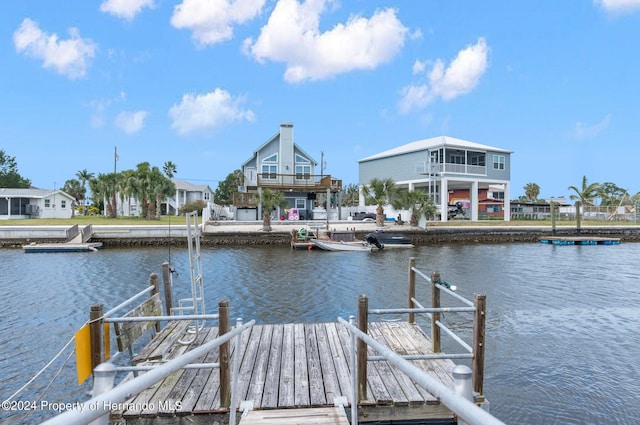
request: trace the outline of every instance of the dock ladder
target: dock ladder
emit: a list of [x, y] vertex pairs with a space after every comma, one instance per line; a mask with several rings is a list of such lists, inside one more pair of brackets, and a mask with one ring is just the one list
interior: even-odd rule
[[[200, 228], [198, 224], [198, 216], [197, 211], [186, 214], [187, 237], [190, 270], [191, 292], [191, 298], [178, 299], [178, 307], [173, 307], [172, 312], [178, 311], [180, 314], [203, 315], [206, 313], [205, 306], [200, 245]], [[194, 320], [186, 332], [193, 337], [183, 339], [179, 341], [182, 344], [189, 344], [195, 341], [199, 332], [205, 327], [205, 320]]]

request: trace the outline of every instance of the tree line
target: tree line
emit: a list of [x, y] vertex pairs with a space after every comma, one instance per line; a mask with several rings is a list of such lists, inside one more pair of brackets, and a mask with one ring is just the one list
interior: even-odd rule
[[[625, 202], [633, 204], [640, 201], [640, 192], [631, 196], [627, 190], [618, 186], [617, 184], [611, 182], [599, 183], [589, 183], [587, 177], [583, 176], [580, 185], [572, 185], [567, 187], [570, 192], [569, 199], [580, 202], [583, 205], [617, 206], [625, 203]], [[544, 202], [537, 199], [540, 193], [540, 188], [538, 184], [530, 182], [523, 187], [525, 195], [516, 200], [522, 202]]]

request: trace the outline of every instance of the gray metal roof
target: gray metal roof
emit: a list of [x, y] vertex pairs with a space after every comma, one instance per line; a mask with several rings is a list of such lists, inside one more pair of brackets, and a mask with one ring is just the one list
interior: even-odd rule
[[72, 196], [61, 190], [53, 190], [33, 188], [0, 188], [0, 197], [8, 197], [15, 198], [19, 197], [24, 198], [43, 198], [51, 195], [58, 194], [64, 195], [70, 199], [74, 199]]
[[207, 185], [197, 185], [181, 180], [172, 180], [177, 190], [183, 190], [193, 192], [213, 192], [211, 188]]
[[442, 147], [458, 148], [507, 153], [512, 153], [512, 151], [507, 150], [451, 137], [447, 136], [439, 136], [431, 138], [416, 141], [364, 158], [359, 160], [358, 162], [363, 162], [371, 160], [394, 156], [413, 152]]

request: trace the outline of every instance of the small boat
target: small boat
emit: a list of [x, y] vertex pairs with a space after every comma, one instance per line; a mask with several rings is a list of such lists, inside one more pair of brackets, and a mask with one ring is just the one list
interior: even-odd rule
[[363, 251], [368, 252], [372, 251], [373, 247], [369, 244], [363, 241], [335, 241], [329, 240], [313, 239], [312, 241], [315, 246], [321, 249], [329, 251]]
[[376, 246], [379, 248], [383, 247], [386, 248], [405, 247], [410, 248], [414, 247], [410, 238], [401, 234], [397, 233], [387, 232], [383, 230], [377, 230], [366, 235], [365, 239], [368, 243]]
[[[374, 247], [367, 242], [355, 238], [355, 231], [351, 230], [336, 230], [328, 231], [319, 231], [317, 237], [311, 240], [315, 247], [325, 250], [332, 251], [371, 251]], [[383, 249], [380, 245], [378, 248]]]

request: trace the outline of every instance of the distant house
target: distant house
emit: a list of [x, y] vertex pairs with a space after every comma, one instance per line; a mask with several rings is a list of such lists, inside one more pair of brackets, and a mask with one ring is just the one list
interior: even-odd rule
[[[261, 207], [258, 201], [263, 190], [267, 189], [282, 192], [288, 203], [288, 209], [293, 209], [297, 213], [291, 219], [301, 219], [324, 218], [318, 216], [321, 212], [317, 209], [314, 216], [314, 208], [323, 206], [316, 204], [318, 194], [326, 194], [323, 214], [330, 210], [332, 197], [337, 197], [342, 191], [342, 182], [333, 178], [329, 175], [317, 174], [316, 169], [318, 163], [294, 141], [293, 123], [281, 123], [279, 131], [255, 150], [250, 158], [242, 164], [242, 170], [244, 177], [244, 184], [234, 196], [233, 203], [236, 208], [236, 220], [258, 220], [262, 215]], [[289, 218], [283, 211], [275, 211], [280, 217]], [[339, 205], [335, 198], [334, 205]]]
[[51, 190], [32, 188], [27, 189], [5, 188], [0, 188], [0, 219], [56, 218], [71, 218], [73, 214], [73, 210], [76, 199], [61, 190]]
[[200, 185], [192, 184], [188, 182], [180, 180], [174, 180], [176, 191], [175, 197], [169, 198], [165, 200], [165, 210], [167, 215], [178, 215], [181, 209], [185, 204], [197, 201], [202, 201], [208, 204], [213, 202], [213, 192], [210, 186], [206, 185]]
[[[447, 136], [440, 136], [409, 143], [359, 160], [359, 182], [361, 187], [368, 184], [374, 177], [393, 179], [399, 188], [409, 190], [422, 190], [431, 195], [442, 221], [448, 221], [448, 206], [457, 201], [468, 202], [468, 210], [471, 220], [476, 221], [482, 215], [490, 216], [498, 213], [506, 221], [510, 220], [510, 207], [509, 203], [511, 151]], [[360, 205], [364, 207], [364, 198], [361, 194]], [[501, 188], [497, 190], [489, 188]]]
[[[161, 204], [160, 210], [162, 214], [169, 215], [179, 215], [182, 207], [187, 203], [191, 203], [200, 200], [208, 204], [213, 200], [213, 190], [207, 185], [197, 185], [181, 180], [173, 180], [176, 190], [175, 195], [164, 199]], [[118, 216], [140, 216], [142, 209], [139, 201], [134, 197], [122, 199], [118, 195], [117, 199], [118, 205]]]

